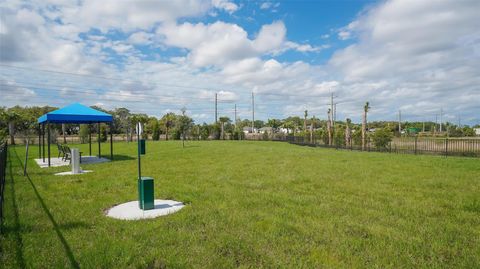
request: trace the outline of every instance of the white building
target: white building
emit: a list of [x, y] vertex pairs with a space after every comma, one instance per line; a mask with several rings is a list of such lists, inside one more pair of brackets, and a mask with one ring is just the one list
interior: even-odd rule
[[480, 128], [473, 128], [475, 132], [476, 135], [479, 136], [480, 136]]
[[[252, 133], [252, 127], [243, 127], [243, 132], [246, 134]], [[258, 132], [257, 128], [255, 128], [253, 129], [254, 133], [257, 133]]]

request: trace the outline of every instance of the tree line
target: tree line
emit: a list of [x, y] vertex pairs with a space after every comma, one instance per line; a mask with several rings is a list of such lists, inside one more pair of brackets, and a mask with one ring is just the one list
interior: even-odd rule
[[[415, 135], [419, 133], [423, 134], [436, 133], [454, 137], [475, 136], [474, 128], [467, 126], [458, 126], [448, 122], [442, 125], [444, 133], [438, 133], [438, 124], [434, 122], [404, 122], [399, 126], [398, 122], [390, 121], [379, 121], [367, 122], [367, 117], [370, 107], [368, 101], [363, 108], [361, 124], [355, 124], [349, 118], [344, 121], [333, 119], [332, 111], [328, 110], [326, 121], [314, 116], [310, 117], [306, 109], [302, 118], [294, 115], [283, 119], [254, 120], [254, 132], [258, 132], [264, 127], [270, 127], [262, 131], [263, 139], [271, 139], [276, 134], [303, 136], [309, 139], [322, 139], [326, 144], [344, 145], [348, 146], [352, 144], [365, 146], [366, 141], [371, 137], [379, 136], [387, 140], [395, 135], [410, 135], [412, 129]], [[132, 113], [129, 109], [121, 107], [110, 110], [106, 110], [100, 107], [92, 106], [93, 108], [113, 115], [112, 133], [116, 135], [123, 135], [127, 141], [132, 141], [136, 131], [136, 125], [140, 123], [143, 127], [143, 138], [147, 139], [158, 140], [162, 137], [166, 140], [193, 139], [203, 140], [210, 139], [245, 139], [245, 132], [252, 132], [252, 122], [248, 119], [239, 119], [233, 120], [226, 116], [219, 117], [218, 122], [209, 124], [205, 123], [198, 124], [186, 114], [185, 107], [177, 113], [169, 112], [159, 118], [140, 113]], [[15, 106], [10, 108], [0, 107], [0, 141], [9, 138], [11, 144], [15, 144], [14, 135], [27, 136], [38, 135], [38, 128], [37, 119], [42, 115], [59, 108], [48, 106]], [[82, 143], [88, 141], [89, 133], [97, 134], [96, 126], [91, 125], [65, 124], [57, 125], [51, 125], [53, 136], [62, 135], [65, 143], [67, 135], [78, 135]], [[101, 123], [100, 128], [100, 139], [106, 141], [110, 126]], [[400, 132], [400, 127], [407, 132]]]

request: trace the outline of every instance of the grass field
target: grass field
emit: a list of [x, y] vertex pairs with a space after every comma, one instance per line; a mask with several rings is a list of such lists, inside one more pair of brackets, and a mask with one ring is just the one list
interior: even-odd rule
[[[105, 217], [104, 210], [116, 204], [137, 199], [136, 144], [115, 143], [118, 161], [82, 166], [95, 172], [83, 175], [58, 177], [52, 174], [69, 168], [40, 169], [29, 160], [29, 178], [22, 175], [23, 147], [10, 148], [6, 190], [4, 234], [0, 239], [2, 267], [58, 268], [71, 267], [94, 268], [163, 268], [230, 268], [234, 267], [317, 268], [413, 268], [480, 268], [480, 159], [356, 152], [304, 147], [277, 142], [188, 142], [184, 149], [178, 141], [147, 142], [147, 154], [143, 159], [143, 175], [155, 177], [155, 195], [157, 199], [172, 199], [185, 202], [187, 206], [175, 214], [151, 220], [139, 221], [122, 221]], [[33, 148], [31, 155], [38, 156], [37, 149]]]

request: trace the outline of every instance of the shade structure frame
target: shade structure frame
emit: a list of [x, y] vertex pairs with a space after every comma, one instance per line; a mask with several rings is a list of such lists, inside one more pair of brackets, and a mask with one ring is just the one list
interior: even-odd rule
[[[96, 110], [78, 103], [75, 103], [65, 107], [45, 114], [38, 118], [38, 122], [44, 129], [47, 124], [47, 138], [48, 166], [51, 167], [51, 155], [50, 146], [51, 142], [50, 129], [50, 124], [60, 124], [64, 123], [71, 124], [92, 124], [97, 123], [98, 129], [97, 128], [98, 138], [98, 156], [101, 157], [100, 125], [102, 123], [110, 123], [110, 127], [113, 122], [113, 116], [104, 112]], [[91, 131], [89, 127], [89, 143], [90, 155], [91, 153]], [[110, 148], [112, 161], [113, 159], [113, 144], [111, 143]], [[44, 157], [44, 142], [43, 143], [42, 147], [43, 159]], [[112, 128], [110, 128], [110, 132], [112, 132]], [[111, 140], [112, 142], [112, 133], [111, 135]], [[43, 136], [41, 140], [44, 141]]]

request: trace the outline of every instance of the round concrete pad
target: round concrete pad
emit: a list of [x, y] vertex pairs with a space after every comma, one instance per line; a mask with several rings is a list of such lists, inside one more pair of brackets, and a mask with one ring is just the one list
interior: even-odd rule
[[171, 200], [154, 200], [154, 209], [146, 210], [140, 210], [138, 201], [133, 201], [117, 205], [109, 209], [106, 213], [107, 216], [118, 219], [127, 220], [134, 220], [154, 218], [174, 213], [178, 211], [184, 207], [183, 203]]
[[93, 171], [91, 170], [81, 170], [79, 173], [75, 174], [71, 171], [57, 173], [54, 175], [76, 175], [88, 173]]

